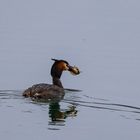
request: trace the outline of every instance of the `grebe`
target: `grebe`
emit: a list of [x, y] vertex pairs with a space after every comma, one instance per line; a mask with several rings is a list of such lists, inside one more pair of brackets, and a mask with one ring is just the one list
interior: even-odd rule
[[63, 71], [70, 71], [73, 75], [77, 75], [81, 73], [80, 72], [78, 68], [74, 66], [70, 66], [68, 62], [64, 60], [51, 59], [55, 62], [54, 63], [52, 66], [51, 70], [52, 82], [54, 84], [46, 84], [44, 83], [36, 84], [31, 87], [30, 87], [23, 92], [23, 96], [28, 97], [32, 97], [36, 99], [62, 99], [65, 93], [64, 90], [63, 86], [60, 80], [61, 76]]

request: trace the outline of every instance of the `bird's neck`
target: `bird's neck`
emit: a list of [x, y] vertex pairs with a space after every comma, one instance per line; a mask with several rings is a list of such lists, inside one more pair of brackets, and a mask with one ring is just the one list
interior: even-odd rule
[[61, 79], [57, 77], [53, 77], [52, 79], [53, 85], [56, 85], [62, 88], [63, 88], [63, 86], [60, 80]]

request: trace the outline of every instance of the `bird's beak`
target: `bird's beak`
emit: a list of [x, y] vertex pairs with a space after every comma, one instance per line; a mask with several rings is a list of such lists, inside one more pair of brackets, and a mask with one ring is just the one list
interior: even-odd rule
[[78, 67], [74, 66], [70, 66], [69, 64], [68, 69], [68, 70], [72, 75], [76, 75], [80, 74], [80, 69], [79, 71]]

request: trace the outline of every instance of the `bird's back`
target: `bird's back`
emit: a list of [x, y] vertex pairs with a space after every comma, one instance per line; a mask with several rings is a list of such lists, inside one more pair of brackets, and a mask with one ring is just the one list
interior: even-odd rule
[[64, 89], [55, 85], [48, 84], [42, 83], [34, 85], [33, 86], [28, 88], [28, 89], [23, 92], [23, 96], [28, 97], [32, 97], [42, 99], [50, 99], [59, 98], [59, 99], [63, 98], [64, 94]]

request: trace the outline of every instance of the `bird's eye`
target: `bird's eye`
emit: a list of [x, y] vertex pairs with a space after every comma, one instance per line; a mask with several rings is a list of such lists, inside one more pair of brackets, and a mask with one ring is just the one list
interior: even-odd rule
[[69, 64], [66, 64], [67, 67], [69, 67]]

